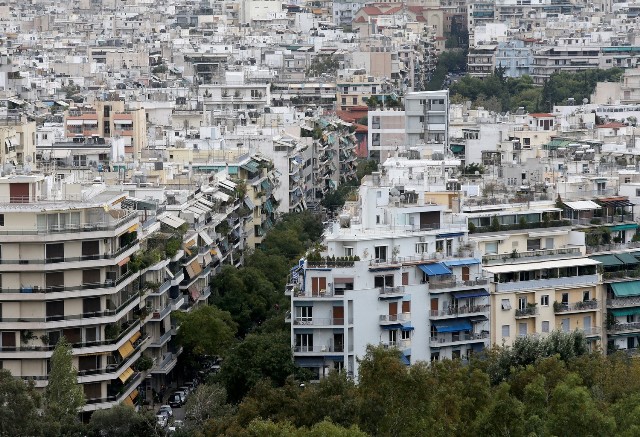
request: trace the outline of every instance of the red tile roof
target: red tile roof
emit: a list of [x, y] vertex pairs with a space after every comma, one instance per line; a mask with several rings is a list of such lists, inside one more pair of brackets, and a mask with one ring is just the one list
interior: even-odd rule
[[361, 9], [361, 11], [362, 11], [368, 15], [382, 15], [382, 12], [377, 7], [371, 6], [366, 6]]
[[536, 118], [553, 118], [554, 116], [553, 114], [547, 113], [531, 113], [530, 116]]
[[595, 126], [598, 128], [620, 128], [625, 127], [627, 126], [623, 123], [617, 122], [611, 122], [600, 125]]

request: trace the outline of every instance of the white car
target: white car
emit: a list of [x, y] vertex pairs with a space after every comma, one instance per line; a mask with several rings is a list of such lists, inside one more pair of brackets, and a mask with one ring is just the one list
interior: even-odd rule
[[159, 412], [156, 416], [158, 426], [162, 428], [166, 427], [168, 423], [168, 414], [164, 412], [160, 413]]
[[169, 432], [176, 432], [179, 427], [180, 429], [183, 425], [183, 421], [179, 420], [176, 420], [168, 429]]
[[159, 408], [158, 413], [159, 414], [165, 413], [169, 416], [167, 417], [172, 417], [173, 415], [173, 411], [170, 405], [163, 405]]
[[187, 399], [187, 394], [183, 391], [177, 391], [173, 394], [180, 396], [183, 405], [186, 403]]

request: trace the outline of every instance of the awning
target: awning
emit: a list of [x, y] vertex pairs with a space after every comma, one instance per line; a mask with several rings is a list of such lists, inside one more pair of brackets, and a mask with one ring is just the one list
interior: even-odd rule
[[139, 395], [139, 391], [137, 389], [133, 389], [135, 390], [127, 397], [129, 398], [133, 401]]
[[453, 273], [447, 267], [440, 263], [433, 263], [431, 264], [422, 264], [418, 265], [419, 269], [429, 276], [442, 275], [449, 275]]
[[234, 182], [227, 180], [223, 180], [218, 183], [221, 187], [231, 191], [234, 191], [236, 187], [236, 185]]
[[450, 149], [452, 152], [453, 153], [460, 153], [464, 152], [465, 148], [465, 146], [463, 145], [450, 145]]
[[248, 196], [245, 196], [244, 201], [245, 205], [251, 210], [253, 210], [255, 207], [254, 203], [251, 200]]
[[69, 105], [69, 104], [61, 100], [57, 100], [59, 101], [54, 102], [60, 106], [64, 107], [68, 107]]
[[448, 233], [437, 234], [436, 237], [437, 238], [452, 238], [457, 237], [464, 236], [464, 233], [462, 232], [452, 232]]
[[611, 283], [611, 287], [616, 297], [621, 297], [640, 296], [640, 281], [629, 281], [623, 282]]
[[594, 202], [589, 200], [584, 201], [563, 202], [566, 206], [575, 211], [601, 209], [601, 206]]
[[616, 317], [633, 315], [640, 314], [640, 307], [637, 307], [633, 308], [626, 308], [614, 309], [608, 310]]
[[401, 331], [413, 331], [414, 329], [414, 328], [409, 322], [401, 327]]
[[297, 364], [301, 367], [322, 367], [323, 365], [323, 361], [324, 361], [322, 357], [296, 357], [295, 360]]
[[165, 216], [160, 218], [160, 221], [165, 224], [175, 229], [179, 228], [181, 226], [187, 222], [183, 219], [173, 215], [167, 215]]
[[130, 341], [126, 341], [118, 350], [118, 351], [123, 359], [126, 358], [133, 353], [134, 349], [133, 345]]
[[207, 246], [212, 244], [213, 243], [213, 239], [204, 231], [202, 231], [198, 233], [202, 239]]
[[596, 255], [589, 257], [592, 259], [601, 262], [603, 267], [609, 267], [622, 266], [625, 264], [620, 259], [613, 255]]
[[484, 267], [484, 270], [491, 274], [509, 273], [513, 272], [530, 271], [571, 267], [576, 267], [595, 266], [600, 264], [600, 262], [594, 259], [586, 258], [574, 258], [572, 259], [561, 259], [550, 261], [531, 263], [511, 264], [497, 265]]
[[400, 359], [402, 363], [408, 366], [409, 364], [410, 366], [410, 362], [406, 355], [403, 353], [400, 354]]
[[453, 295], [456, 299], [470, 298], [477, 297], [483, 297], [491, 295], [486, 290], [482, 289], [476, 289], [478, 290], [474, 290], [462, 292], [454, 292]]
[[125, 405], [133, 407], [134, 405], [134, 404], [133, 400], [129, 397], [128, 397], [124, 399], [122, 403]]
[[124, 383], [133, 375], [134, 371], [129, 367], [119, 376], [119, 379]]
[[448, 267], [464, 266], [471, 265], [476, 265], [481, 263], [480, 259], [474, 258], [468, 258], [464, 259], [458, 259], [454, 260], [444, 261], [443, 264]]
[[130, 257], [127, 257], [125, 258], [118, 263], [118, 266], [122, 267], [123, 266], [129, 262], [130, 261]]
[[83, 120], [67, 120], [66, 122], [67, 126], [82, 126], [83, 124]]
[[140, 331], [137, 331], [129, 340], [132, 344], [140, 338], [142, 334], [141, 333]]
[[435, 326], [437, 332], [441, 333], [454, 332], [465, 331], [469, 331], [473, 328], [469, 320], [464, 319], [462, 320], [452, 320], [436, 321], [432, 322], [432, 326]]
[[258, 165], [255, 161], [252, 160], [240, 166], [240, 167], [248, 171], [253, 173], [258, 171], [259, 170]]
[[213, 197], [223, 202], [225, 202], [229, 200], [230, 196], [226, 194], [219, 191], [216, 192], [212, 194]]
[[337, 284], [353, 284], [354, 282], [354, 278], [348, 278], [338, 277], [334, 277], [333, 280], [334, 285]]
[[633, 255], [630, 253], [619, 253], [614, 255], [619, 259], [625, 264], [630, 264], [634, 265], [639, 263], [638, 259]]
[[381, 329], [384, 330], [395, 330], [402, 329], [403, 325], [399, 323], [395, 323], [393, 324], [385, 325], [381, 326]]
[[638, 228], [638, 224], [636, 223], [630, 223], [626, 224], [622, 224], [609, 227], [607, 229], [613, 232], [614, 231], [633, 230]]
[[197, 199], [197, 203], [202, 205], [208, 208], [212, 208], [214, 205], [213, 203], [204, 198], [201, 197]]

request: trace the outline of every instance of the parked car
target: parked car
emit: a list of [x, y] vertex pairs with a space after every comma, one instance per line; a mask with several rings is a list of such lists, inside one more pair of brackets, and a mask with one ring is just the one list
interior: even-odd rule
[[197, 383], [194, 381], [189, 381], [185, 383], [185, 386], [189, 387], [189, 389], [190, 393], [194, 392], [197, 387]]
[[176, 393], [173, 393], [169, 398], [169, 405], [173, 408], [178, 408], [182, 406], [183, 405], [183, 401], [182, 396]]
[[174, 394], [180, 396], [181, 400], [181, 405], [183, 405], [186, 403], [187, 397], [185, 392], [180, 390], [179, 390], [174, 393]]
[[175, 432], [180, 428], [183, 426], [183, 421], [179, 420], [175, 420], [173, 424], [170, 427], [169, 425], [168, 431], [171, 433]]
[[192, 391], [190, 387], [186, 385], [184, 385], [179, 387], [178, 386], [178, 390], [184, 392], [188, 398]]
[[159, 414], [164, 413], [168, 413], [166, 414], [170, 417], [174, 416], [173, 415], [173, 411], [170, 405], [163, 405], [159, 408], [158, 413]]
[[166, 427], [168, 423], [168, 414], [165, 412], [161, 412], [163, 413], [158, 413], [156, 416], [158, 426], [160, 426], [162, 428]]

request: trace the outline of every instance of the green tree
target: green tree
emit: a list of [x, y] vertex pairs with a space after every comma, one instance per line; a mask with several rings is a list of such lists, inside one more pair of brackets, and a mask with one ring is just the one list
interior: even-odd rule
[[296, 372], [296, 367], [293, 363], [290, 340], [288, 332], [280, 332], [276, 333], [248, 334], [243, 341], [235, 345], [226, 356], [220, 372], [220, 379], [226, 387], [229, 397], [233, 401], [240, 401], [260, 380], [267, 379], [278, 385], [283, 385], [288, 377]]
[[11, 375], [8, 370], [0, 369], [0, 436], [34, 436], [41, 435], [42, 431], [42, 421], [38, 413], [38, 409], [40, 406], [40, 396], [36, 391], [32, 382], [26, 382]]
[[223, 355], [233, 343], [236, 330], [236, 325], [229, 313], [221, 310], [214, 306], [202, 306], [189, 313], [177, 313], [176, 316], [180, 324], [180, 328], [178, 332], [177, 339], [178, 343], [182, 345], [188, 353], [192, 353], [198, 355], [205, 355], [216, 356]]
[[360, 181], [366, 176], [378, 170], [378, 164], [376, 160], [372, 159], [363, 159], [358, 161], [356, 171], [356, 176], [358, 181]]
[[131, 407], [124, 405], [117, 405], [109, 409], [97, 410], [92, 415], [88, 427], [89, 434], [96, 437], [114, 437], [129, 436], [133, 437], [156, 436], [164, 435], [156, 426], [156, 419], [152, 412], [145, 410], [139, 413]]
[[72, 426], [78, 422], [78, 414], [85, 403], [85, 396], [82, 387], [77, 381], [77, 369], [74, 368], [72, 362], [72, 349], [65, 337], [63, 337], [57, 344], [51, 358], [51, 369], [49, 373], [48, 382], [44, 395], [45, 402], [44, 403], [45, 413], [50, 425], [56, 424], [63, 429]]
[[477, 418], [474, 424], [474, 435], [491, 436], [509, 436], [516, 437], [526, 435], [524, 426], [526, 415], [525, 405], [517, 399], [509, 394], [510, 386], [506, 383], [502, 383], [491, 397], [489, 405]]
[[297, 428], [290, 423], [286, 422], [275, 423], [271, 421], [255, 420], [248, 427], [246, 431], [243, 435], [253, 437], [271, 437], [275, 436], [282, 437], [364, 437], [368, 435], [354, 426], [349, 428], [345, 428], [327, 421], [321, 422], [310, 428]]

